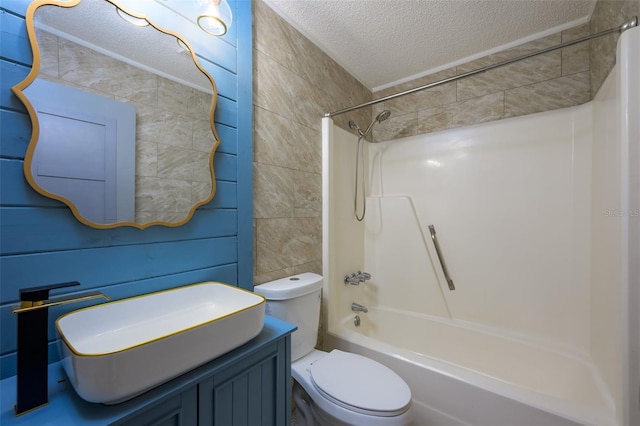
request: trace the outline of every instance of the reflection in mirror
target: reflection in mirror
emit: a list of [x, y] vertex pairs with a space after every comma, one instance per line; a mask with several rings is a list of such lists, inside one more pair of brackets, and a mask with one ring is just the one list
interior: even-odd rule
[[41, 6], [35, 12], [34, 21], [41, 61], [37, 78], [23, 91], [36, 112], [39, 131], [38, 143], [31, 142], [25, 165], [26, 178], [40, 192], [66, 202], [81, 221], [95, 227], [132, 226], [143, 228], [152, 224], [175, 226], [186, 222], [197, 206], [210, 200], [215, 190], [212, 161], [218, 139], [213, 130], [212, 118], [215, 101], [215, 88], [211, 79], [194, 61], [194, 57], [182, 41], [149, 25], [142, 27], [129, 24], [116, 13], [116, 6], [105, 0], [83, 0], [75, 7]]

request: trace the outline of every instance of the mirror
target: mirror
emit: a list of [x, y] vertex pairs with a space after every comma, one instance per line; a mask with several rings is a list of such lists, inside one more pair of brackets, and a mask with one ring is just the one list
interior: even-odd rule
[[33, 68], [26, 80], [14, 87], [14, 92], [25, 104], [33, 122], [33, 134], [25, 160], [25, 177], [34, 189], [43, 195], [65, 202], [81, 222], [96, 228], [131, 226], [141, 229], [154, 225], [178, 226], [188, 222], [197, 207], [210, 201], [215, 193], [213, 157], [219, 141], [213, 122], [217, 92], [213, 79], [200, 65], [188, 42], [179, 35], [158, 26], [147, 16], [123, 7], [114, 0], [35, 1], [27, 10], [27, 27], [34, 54]]

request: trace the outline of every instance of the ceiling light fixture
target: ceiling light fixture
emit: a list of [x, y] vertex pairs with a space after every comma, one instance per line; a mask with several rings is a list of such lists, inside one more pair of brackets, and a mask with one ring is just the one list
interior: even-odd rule
[[122, 10], [120, 8], [116, 7], [117, 14], [124, 20], [129, 23], [133, 25], [141, 27], [147, 26], [150, 24], [149, 23], [146, 19], [134, 17], [135, 16], [130, 15]]
[[223, 36], [231, 25], [232, 21], [232, 14], [231, 9], [226, 0], [199, 0], [202, 12], [197, 16], [197, 23], [200, 28], [207, 33], [216, 36]]
[[180, 39], [176, 37], [176, 39], [178, 46], [182, 49], [190, 52], [190, 50], [188, 46]]
[[190, 48], [181, 40], [177, 38], [176, 37], [177, 43], [179, 47], [176, 52], [184, 57], [189, 58], [193, 57], [192, 56]]

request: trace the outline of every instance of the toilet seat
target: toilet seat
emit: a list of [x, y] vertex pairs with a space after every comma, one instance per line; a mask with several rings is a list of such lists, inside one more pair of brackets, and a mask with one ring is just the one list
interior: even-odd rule
[[321, 395], [337, 405], [355, 412], [374, 416], [387, 417], [397, 416], [408, 410], [411, 400], [411, 392], [407, 384], [394, 372], [385, 366], [373, 360], [356, 354], [333, 350], [332, 352], [314, 362], [309, 368], [312, 384]]

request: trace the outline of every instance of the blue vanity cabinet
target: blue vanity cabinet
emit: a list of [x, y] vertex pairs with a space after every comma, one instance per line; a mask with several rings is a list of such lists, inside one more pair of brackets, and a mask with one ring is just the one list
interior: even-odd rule
[[94, 426], [139, 426], [143, 425], [164, 426], [288, 426], [291, 422], [291, 333], [297, 328], [293, 325], [266, 315], [264, 325], [260, 334], [240, 347], [176, 378], [127, 401], [114, 405], [95, 404], [84, 401], [73, 390], [59, 362], [49, 365], [49, 404], [18, 417], [14, 415], [13, 409], [16, 399], [16, 376], [2, 380], [0, 384], [0, 397], [1, 403], [0, 422], [1, 426], [50, 426], [71, 425]]
[[171, 396], [143, 409], [124, 420], [112, 424], [116, 426], [137, 426], [141, 425], [160, 426], [274, 426], [290, 424], [290, 379], [289, 338], [287, 337], [264, 348], [239, 361], [228, 366], [219, 372], [177, 395]]
[[251, 342], [217, 360], [220, 365], [194, 385], [176, 395], [172, 395], [144, 408], [123, 420], [112, 424], [120, 426], [134, 426], [143, 425], [166, 426], [278, 426], [290, 424], [291, 403], [290, 334], [271, 341], [258, 349], [248, 351], [242, 349], [251, 346]]

